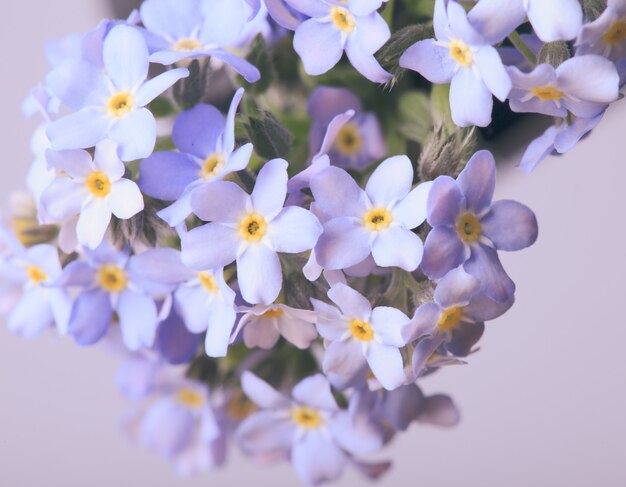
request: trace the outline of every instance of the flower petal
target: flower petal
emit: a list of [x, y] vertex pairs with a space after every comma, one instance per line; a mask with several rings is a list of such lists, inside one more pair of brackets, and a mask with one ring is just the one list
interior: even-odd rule
[[211, 223], [193, 229], [181, 236], [181, 256], [183, 263], [193, 269], [203, 270], [221, 268], [231, 263], [236, 259], [240, 244], [240, 239], [236, 230], [217, 223]]
[[331, 166], [325, 169], [316, 175], [311, 179], [310, 186], [316, 203], [324, 214], [331, 218], [347, 216], [353, 216], [360, 217], [366, 211], [368, 204], [368, 199], [366, 193], [359, 187], [351, 176], [345, 170]]
[[427, 203], [430, 191], [434, 182], [426, 182], [420, 184], [415, 188], [393, 208], [393, 220], [398, 222], [404, 227], [408, 229], [413, 229], [419, 226], [426, 220], [427, 214]]
[[267, 219], [272, 219], [282, 210], [286, 197], [288, 176], [287, 171], [288, 162], [282, 159], [273, 159], [265, 164], [261, 169], [258, 175], [254, 189], [251, 195], [253, 208], [260, 213]]
[[515, 201], [507, 200], [502, 200], [494, 203], [489, 212], [481, 221], [482, 230], [485, 236], [491, 240], [497, 249], [502, 250], [511, 251], [520, 250], [530, 246], [536, 241], [538, 234], [538, 227], [536, 218], [533, 212], [527, 207]]
[[422, 259], [424, 246], [420, 238], [414, 233], [408, 230], [398, 226], [392, 226], [386, 230], [379, 232], [372, 245], [372, 255], [376, 264], [382, 267], [399, 267], [410, 272], [414, 271], [419, 265]]
[[448, 273], [438, 284], [434, 296], [435, 302], [443, 308], [450, 308], [456, 306], [463, 306], [469, 303], [473, 296], [477, 294], [481, 287], [480, 281], [461, 269], [454, 269]]
[[475, 153], [457, 179], [457, 184], [465, 196], [467, 207], [479, 214], [483, 213], [490, 205], [494, 194], [496, 179], [496, 169], [495, 160], [490, 151], [482, 150]]
[[112, 214], [106, 199], [96, 198], [83, 207], [82, 211], [78, 220], [76, 228], [79, 242], [91, 249], [95, 249], [99, 246], [103, 239], [110, 222]]
[[367, 361], [374, 375], [385, 389], [390, 390], [394, 390], [403, 384], [406, 380], [401, 353], [397, 347], [380, 344], [375, 341], [371, 341], [368, 347], [366, 355]]
[[501, 303], [510, 299], [513, 295], [515, 291], [515, 285], [503, 268], [498, 257], [496, 250], [481, 244], [473, 247], [471, 256], [464, 266], [466, 271], [481, 281], [481, 290], [488, 296], [496, 301]]
[[249, 304], [272, 304], [278, 296], [282, 287], [283, 276], [280, 262], [278, 256], [275, 252], [264, 245], [260, 243], [249, 246], [237, 259], [237, 266], [238, 280], [242, 296]]
[[341, 283], [336, 283], [328, 292], [328, 297], [336, 304], [340, 307], [344, 316], [350, 319], [356, 318], [369, 322], [372, 311], [370, 302], [360, 293], [346, 285]]
[[322, 227], [317, 218], [309, 211], [299, 207], [292, 206], [284, 208], [270, 224], [268, 230], [268, 235], [273, 247], [277, 252], [292, 253], [297, 253], [312, 249], [315, 245], [322, 232]]
[[245, 215], [250, 199], [247, 193], [239, 186], [232, 182], [227, 182], [219, 181], [217, 182], [205, 184], [195, 189], [191, 198], [191, 206], [195, 214], [203, 220], [230, 224], [237, 223]]
[[77, 297], [72, 310], [68, 327], [68, 331], [79, 345], [90, 345], [95, 343], [103, 337], [108, 329], [112, 319], [112, 311], [108, 294], [98, 289], [90, 291], [84, 292]]
[[148, 58], [148, 49], [144, 38], [137, 28], [121, 24], [114, 27], [107, 35], [103, 44], [103, 60], [106, 71], [118, 91], [133, 91], [147, 78], [149, 65]]
[[444, 226], [437, 226], [431, 230], [426, 239], [424, 246], [424, 253], [421, 263], [421, 267], [424, 273], [431, 279], [441, 279], [446, 273], [462, 264], [466, 259], [466, 253], [465, 246], [458, 236], [455, 230], [450, 227]]
[[113, 140], [118, 143], [120, 158], [124, 161], [131, 161], [148, 157], [152, 152], [154, 148], [156, 140], [156, 122], [154, 117], [148, 109], [144, 108], [140, 108], [128, 114], [117, 121], [112, 127], [109, 133], [109, 137]]
[[380, 164], [371, 175], [367, 183], [365, 190], [371, 201], [374, 206], [388, 207], [403, 199], [408, 195], [412, 185], [413, 179], [413, 168], [411, 162], [407, 156], [396, 156], [387, 159]]
[[111, 192], [108, 198], [108, 203], [112, 213], [118, 218], [123, 219], [129, 219], [144, 209], [144, 203], [143, 196], [136, 183], [127, 179], [121, 179], [111, 185]]
[[144, 347], [151, 347], [154, 343], [158, 322], [156, 305], [152, 299], [140, 293], [128, 290], [120, 294], [117, 309], [123, 341], [130, 351], [134, 351]]
[[[302, 60], [306, 73], [315, 76], [325, 73], [338, 63], [343, 53], [343, 48], [341, 40], [341, 31], [337, 29], [330, 23], [321, 23], [314, 19], [310, 19], [305, 21], [296, 29], [293, 42], [294, 48]], [[320, 55], [322, 51], [324, 55]]]
[[354, 218], [335, 218], [324, 225], [324, 230], [315, 247], [316, 258], [318, 262], [323, 268], [332, 270], [345, 269], [360, 263], [371, 254], [371, 233], [363, 227], [360, 223], [356, 223]]
[[147, 105], [181, 79], [188, 77], [190, 72], [185, 68], [175, 68], [167, 71], [149, 80], [140, 86], [136, 94], [135, 101], [138, 106], [142, 107]]

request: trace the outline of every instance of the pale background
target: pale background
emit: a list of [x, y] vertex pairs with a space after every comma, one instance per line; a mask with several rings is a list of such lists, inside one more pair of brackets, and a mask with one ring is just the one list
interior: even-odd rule
[[[506, 267], [518, 285], [517, 304], [509, 314], [489, 325], [481, 350], [466, 367], [451, 368], [422, 383], [427, 392], [450, 392], [463, 412], [463, 421], [457, 429], [447, 430], [416, 426], [386, 450], [397, 464], [380, 485], [422, 485], [484, 487], [583, 487], [587, 486], [620, 487], [626, 486], [626, 308], [625, 304], [626, 170], [626, 101], [611, 109], [597, 131], [564, 158], [551, 158], [530, 177], [504, 163], [499, 176], [498, 197], [522, 200], [537, 212], [541, 228], [539, 243], [528, 251], [502, 256]], [[237, 455], [226, 470], [187, 480], [177, 480], [163, 460], [127, 443], [118, 430], [118, 418], [128, 405], [113, 388], [115, 361], [101, 350], [76, 348], [69, 340], [60, 341], [47, 337], [28, 343], [0, 328], [0, 485], [9, 487], [62, 486], [227, 486], [252, 482], [256, 485], [291, 486], [299, 484], [288, 466], [257, 469]], [[91, 28], [107, 13], [103, 2], [76, 0], [3, 2], [0, 30], [2, 57], [0, 132], [2, 200], [21, 183], [30, 159], [28, 140], [34, 124], [23, 121], [19, 107], [29, 88], [45, 75], [44, 40]], [[338, 485], [353, 486], [364, 483], [358, 475], [349, 472]], [[511, 141], [524, 134], [510, 133]]]

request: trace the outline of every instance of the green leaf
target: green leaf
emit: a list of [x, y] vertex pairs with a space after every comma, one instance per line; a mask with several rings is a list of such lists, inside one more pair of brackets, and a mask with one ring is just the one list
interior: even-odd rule
[[396, 76], [400, 75], [404, 70], [399, 65], [399, 60], [402, 54], [411, 46], [417, 42], [434, 36], [434, 32], [431, 24], [418, 24], [408, 26], [394, 33], [381, 49], [375, 55], [382, 67]]
[[429, 98], [425, 93], [417, 91], [409, 91], [401, 95], [399, 99], [399, 105], [400, 129], [403, 135], [408, 139], [419, 143], [423, 145], [428, 138], [433, 128], [433, 122], [431, 112], [431, 103]]
[[260, 94], [265, 93], [275, 80], [275, 73], [272, 56], [272, 48], [267, 45], [262, 35], [258, 34], [251, 45], [251, 49], [246, 59], [252, 64], [258, 68], [262, 76], [259, 81], [255, 83], [250, 83], [244, 82], [243, 84], [247, 90], [253, 93]]
[[261, 118], [250, 117], [248, 123], [244, 125], [248, 134], [254, 146], [256, 153], [260, 156], [266, 159], [283, 158], [287, 157], [292, 147], [293, 136], [285, 126], [281, 124], [279, 120], [267, 111], [261, 111]]

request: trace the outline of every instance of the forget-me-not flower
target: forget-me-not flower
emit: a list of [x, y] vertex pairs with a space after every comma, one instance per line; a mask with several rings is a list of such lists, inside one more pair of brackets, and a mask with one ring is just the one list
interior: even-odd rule
[[251, 304], [272, 304], [279, 295], [283, 279], [281, 265], [277, 253], [299, 253], [313, 248], [322, 230], [317, 218], [309, 211], [295, 206], [284, 207], [287, 190], [287, 161], [280, 159], [275, 159], [265, 164], [259, 173], [253, 192], [250, 196], [239, 186], [231, 182], [217, 182], [194, 191], [191, 203], [194, 213], [202, 219], [211, 223], [196, 228], [182, 236], [182, 261], [194, 269], [217, 269], [225, 266], [236, 260], [239, 286], [244, 300]]
[[412, 190], [413, 168], [407, 156], [396, 156], [383, 161], [370, 176], [364, 191], [345, 170], [330, 166], [311, 179], [311, 188], [317, 207], [329, 219], [324, 224], [324, 232], [315, 248], [316, 259], [323, 268], [333, 270], [348, 268], [362, 262], [371, 254], [377, 265], [384, 267], [396, 266], [409, 271], [415, 270], [421, 261], [423, 245], [419, 237], [410, 230], [422, 224], [426, 216], [426, 200], [431, 183], [422, 183]]
[[466, 271], [480, 281], [485, 294], [498, 302], [505, 302], [514, 295], [515, 285], [503, 269], [497, 254], [498, 250], [514, 251], [527, 247], [535, 242], [538, 232], [537, 223], [534, 213], [524, 205], [510, 200], [503, 200], [492, 203], [495, 186], [496, 170], [495, 161], [490, 151], [479, 151], [472, 157], [456, 180], [448, 176], [439, 176], [433, 184], [427, 201], [428, 221], [433, 228], [426, 238], [421, 268], [430, 279], [440, 279], [453, 269], [463, 264]]
[[420, 339], [413, 352], [412, 364], [414, 376], [418, 377], [439, 346], [445, 343], [447, 350], [457, 356], [465, 356], [469, 354], [473, 346], [482, 336], [484, 329], [484, 321], [492, 320], [504, 314], [513, 304], [514, 298], [512, 297], [502, 303], [494, 301], [481, 292], [481, 282], [461, 269], [455, 269], [447, 274], [438, 284], [434, 296], [434, 302], [424, 304], [418, 308], [412, 321], [411, 341]]
[[328, 130], [335, 117], [351, 110], [355, 111], [353, 116], [341, 126], [334, 136], [331, 146], [324, 151], [329, 157], [333, 165], [347, 168], [362, 169], [371, 163], [385, 156], [388, 151], [378, 119], [375, 114], [363, 111], [362, 103], [353, 93], [343, 88], [336, 88], [320, 86], [311, 94], [308, 104], [308, 112], [313, 121], [310, 133], [309, 142], [310, 153], [320, 153]]
[[[529, 73], [524, 73], [516, 67], [509, 67], [508, 71], [514, 86], [509, 95], [509, 103], [512, 110], [518, 112], [533, 112], [558, 117], [566, 117], [569, 112], [578, 117], [591, 118], [604, 111], [609, 103], [617, 99], [619, 92], [619, 76], [613, 63], [598, 55], [582, 55], [568, 59], [555, 68], [548, 64], [541, 64]], [[589, 73], [593, 73], [593, 77], [589, 77]]]
[[469, 12], [468, 17], [471, 23], [492, 44], [499, 43], [519, 26], [528, 18], [537, 36], [544, 42], [549, 42], [574, 39], [579, 34], [583, 20], [583, 13], [579, 0], [480, 0]]
[[103, 46], [104, 71], [91, 63], [81, 60], [67, 61], [49, 74], [46, 81], [49, 88], [73, 112], [52, 122], [46, 131], [55, 150], [92, 148], [107, 137], [118, 143], [121, 160], [129, 161], [146, 157], [152, 152], [156, 139], [156, 124], [154, 116], [145, 106], [183, 77], [189, 76], [186, 68], [172, 69], [147, 81], [149, 64], [147, 47], [144, 38], [136, 28], [126, 25], [116, 25], [106, 36]]
[[353, 66], [362, 74], [371, 81], [380, 83], [388, 81], [392, 76], [381, 67], [374, 55], [390, 37], [390, 31], [385, 20], [376, 12], [383, 0], [368, 0], [364, 2], [340, 2], [332, 0], [286, 0], [286, 3], [298, 12], [310, 17], [295, 28], [294, 48], [303, 61], [305, 71], [311, 75], [319, 75], [325, 73], [338, 63], [344, 51]]
[[249, 82], [256, 82], [261, 77], [258, 69], [242, 58], [223, 48], [238, 45], [244, 33], [244, 29], [249, 21], [258, 11], [258, 1], [252, 2], [245, 0], [146, 0], [140, 7], [141, 20], [147, 30], [146, 37], [152, 62], [168, 65], [192, 58], [209, 57], [218, 59], [230, 65]]
[[238, 106], [244, 91], [241, 87], [235, 94], [226, 118], [212, 105], [200, 104], [189, 110], [182, 112], [175, 121], [172, 132], [172, 139], [179, 152], [171, 151], [155, 152], [140, 164], [140, 177], [138, 183], [142, 191], [149, 196], [167, 201], [176, 201], [172, 205], [162, 210], [157, 214], [172, 226], [180, 224], [191, 212], [191, 200], [193, 192], [198, 188], [222, 179], [230, 173], [244, 169], [248, 164], [252, 151], [252, 144], [247, 144], [235, 150], [235, 119]]
[[626, 1], [622, 0], [608, 0], [606, 8], [599, 17], [592, 22], [584, 24], [579, 34], [576, 42], [577, 50], [577, 55], [582, 54], [598, 54], [616, 62], [626, 58]]
[[359, 373], [367, 364], [385, 389], [392, 390], [406, 382], [402, 356], [399, 349], [408, 343], [410, 320], [403, 312], [391, 307], [377, 307], [372, 309], [370, 302], [361, 294], [344, 284], [338, 282], [328, 292], [328, 296], [340, 309], [318, 300], [312, 300], [317, 314], [317, 328], [322, 337], [330, 342], [324, 356], [323, 366], [325, 373], [332, 373], [347, 377], [351, 377]]
[[79, 243], [93, 249], [101, 244], [113, 214], [119, 219], [129, 219], [144, 209], [143, 197], [136, 184], [132, 180], [124, 178], [125, 166], [118, 156], [116, 143], [110, 140], [104, 140], [97, 145], [93, 160], [88, 152], [83, 150], [47, 151], [47, 159], [50, 166], [60, 171], [56, 178], [44, 191], [41, 198], [43, 207], [50, 216], [61, 221], [79, 214], [76, 230]]
[[506, 99], [511, 88], [511, 82], [497, 51], [470, 23], [462, 6], [452, 1], [436, 0], [434, 16], [434, 27], [436, 39], [428, 39], [420, 41], [407, 49], [400, 59], [401, 66], [418, 72], [431, 82], [439, 84], [450, 83], [450, 104], [453, 121], [460, 126], [486, 126], [490, 123], [493, 104], [492, 94], [502, 101]]

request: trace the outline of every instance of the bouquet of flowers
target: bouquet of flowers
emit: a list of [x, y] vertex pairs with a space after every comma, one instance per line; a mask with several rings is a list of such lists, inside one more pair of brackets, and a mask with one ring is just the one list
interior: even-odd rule
[[468, 363], [489, 321], [498, 318], [514, 304], [515, 285], [499, 261], [498, 252], [525, 249], [537, 240], [537, 222], [532, 210], [514, 200], [493, 201], [497, 167], [491, 152], [478, 148], [520, 112], [542, 114], [555, 122], [527, 147], [519, 166], [528, 173], [550, 153], [565, 153], [598, 124], [609, 104], [618, 99], [626, 69], [626, 0], [151, 0], [147, 0], [125, 20], [103, 20], [93, 31], [47, 44], [50, 72], [24, 103], [24, 113], [44, 116], [32, 140], [34, 159], [27, 180], [28, 194], [16, 194], [0, 228], [1, 305], [10, 330], [29, 338], [51, 329], [83, 346], [103, 345], [124, 360], [115, 381], [134, 406], [122, 422], [129, 437], [167, 459], [182, 476], [224, 465], [231, 441], [257, 462], [290, 461], [301, 481], [313, 485], [337, 479], [348, 464], [375, 479], [391, 465], [375, 457], [397, 434], [417, 422], [449, 427], [459, 422], [457, 407], [447, 395], [424, 395], [418, 383], [441, 368]]

